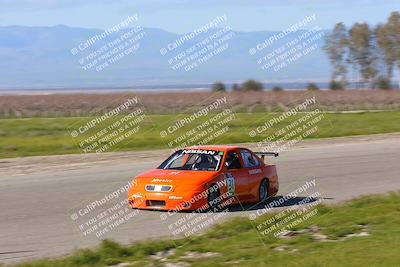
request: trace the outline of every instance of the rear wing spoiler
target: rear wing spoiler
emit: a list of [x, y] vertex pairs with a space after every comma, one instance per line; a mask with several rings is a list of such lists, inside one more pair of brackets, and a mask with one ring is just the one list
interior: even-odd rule
[[261, 158], [264, 162], [265, 160], [264, 161], [265, 157], [266, 156], [271, 156], [278, 157], [279, 155], [279, 153], [275, 152], [253, 152], [257, 155], [262, 157]]

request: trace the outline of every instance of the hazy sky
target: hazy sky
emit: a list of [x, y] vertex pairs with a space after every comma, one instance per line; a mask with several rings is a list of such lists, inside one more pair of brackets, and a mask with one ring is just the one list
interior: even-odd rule
[[362, 22], [366, 21], [373, 24], [385, 21], [390, 12], [400, 10], [400, 0], [273, 0], [146, 0], [15, 0], [0, 0], [0, 25], [51, 26], [61, 24], [89, 28], [107, 28], [117, 23], [129, 15], [138, 14], [140, 25], [147, 27], [160, 28], [171, 32], [180, 33], [191, 31], [219, 15], [227, 14], [229, 26], [236, 30], [243, 31], [281, 30], [300, 20], [306, 15], [317, 14], [316, 25], [328, 29], [337, 22], [343, 22], [349, 25], [355, 22]]

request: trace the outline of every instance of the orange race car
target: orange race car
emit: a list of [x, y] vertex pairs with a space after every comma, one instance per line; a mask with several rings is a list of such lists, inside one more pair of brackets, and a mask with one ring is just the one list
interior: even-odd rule
[[277, 173], [275, 165], [264, 163], [264, 156], [278, 156], [278, 153], [268, 152], [255, 153], [246, 148], [235, 146], [194, 146], [178, 150], [163, 162], [158, 168], [142, 174], [135, 177], [128, 193], [128, 203], [131, 208], [166, 210], [172, 211], [193, 210], [199, 211], [225, 207], [231, 204], [246, 203], [263, 201], [277, 193], [279, 186]]

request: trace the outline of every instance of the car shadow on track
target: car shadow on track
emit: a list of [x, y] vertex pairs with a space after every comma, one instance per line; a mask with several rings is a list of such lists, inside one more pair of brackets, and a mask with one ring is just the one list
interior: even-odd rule
[[[318, 200], [330, 200], [334, 198], [323, 197], [319, 198], [309, 197], [301, 197], [279, 196], [274, 196], [276, 197], [271, 197], [264, 201], [263, 202], [246, 204], [237, 204], [228, 206], [228, 207], [216, 209], [212, 211], [213, 213], [224, 212], [241, 212], [258, 210], [268, 208], [268, 209], [288, 207], [292, 206], [312, 203]], [[206, 213], [210, 210], [193, 211], [180, 210], [176, 212], [183, 213]], [[166, 212], [168, 211], [154, 209], [153, 212]], [[271, 206], [272, 202], [275, 205]]]
[[238, 205], [233, 205], [228, 208], [228, 212], [239, 212], [256, 210], [268, 208], [277, 208], [288, 207], [292, 206], [312, 203], [318, 200], [331, 199], [333, 198], [325, 198], [303, 197], [298, 197], [278, 196], [274, 196], [276, 197], [271, 197], [266, 200], [262, 202], [249, 204]]

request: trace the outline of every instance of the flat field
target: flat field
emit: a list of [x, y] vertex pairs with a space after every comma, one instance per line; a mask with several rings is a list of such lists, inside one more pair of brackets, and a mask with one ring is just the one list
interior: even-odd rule
[[[56, 118], [0, 119], [0, 158], [28, 156], [82, 153], [82, 149], [78, 145], [79, 141], [71, 137], [71, 130], [93, 119], [92, 117], [84, 117], [74, 118], [60, 117]], [[318, 130], [304, 138], [320, 138], [387, 133], [400, 132], [400, 111], [386, 111], [381, 112], [339, 113], [324, 113], [324, 118], [316, 124]], [[162, 138], [159, 134], [181, 119], [189, 116], [185, 114], [175, 115], [148, 115], [140, 124], [140, 130], [125, 140], [112, 147], [106, 152], [119, 151], [142, 150], [160, 148], [173, 148], [167, 145], [176, 138], [187, 133], [188, 129], [199, 125], [216, 115], [211, 113], [196, 120], [194, 125], [190, 124], [177, 131], [170, 137]], [[253, 137], [248, 136], [250, 132], [261, 126], [272, 118], [277, 117], [283, 113], [236, 113], [234, 119], [225, 125], [229, 127], [227, 131], [207, 143], [214, 144], [225, 144], [259, 142], [274, 134], [278, 130], [287, 126], [305, 114], [299, 114], [293, 116]], [[102, 125], [94, 128], [94, 131], [100, 131], [120, 118], [116, 117]], [[103, 141], [103, 145], [109, 143], [113, 140]], [[281, 137], [269, 141], [281, 140]]]
[[69, 117], [88, 116], [111, 105], [117, 101], [137, 96], [140, 104], [144, 107], [149, 114], [174, 114], [185, 113], [193, 108], [198, 109], [212, 102], [221, 97], [226, 97], [228, 105], [236, 112], [249, 113], [283, 111], [290, 109], [294, 103], [311, 96], [315, 96], [319, 107], [324, 110], [338, 111], [359, 110], [400, 110], [400, 91], [366, 90], [345, 90], [343, 91], [291, 91], [273, 92], [269, 91], [257, 92], [212, 93], [212, 92], [147, 93], [91, 94], [72, 94], [0, 96], [0, 118], [52, 117]]

